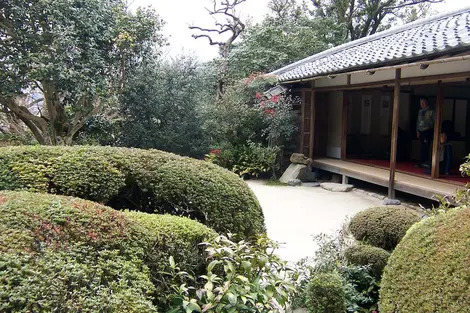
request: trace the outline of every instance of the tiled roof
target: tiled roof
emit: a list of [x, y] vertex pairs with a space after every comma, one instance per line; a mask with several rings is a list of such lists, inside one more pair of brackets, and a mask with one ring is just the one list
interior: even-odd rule
[[282, 68], [271, 73], [277, 76], [280, 82], [284, 82], [350, 71], [356, 69], [364, 69], [378, 67], [392, 63], [398, 63], [446, 52], [451, 52], [470, 45], [470, 8], [460, 10], [421, 20], [350, 42], [322, 52]]

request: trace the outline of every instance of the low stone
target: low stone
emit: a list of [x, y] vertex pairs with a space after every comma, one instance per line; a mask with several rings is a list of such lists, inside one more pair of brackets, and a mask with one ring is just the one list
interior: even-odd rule
[[283, 174], [279, 180], [281, 183], [288, 184], [290, 180], [296, 179], [303, 180], [303, 179], [308, 171], [308, 167], [306, 165], [300, 164], [291, 164], [286, 170]]
[[347, 192], [351, 191], [354, 187], [353, 185], [344, 184], [332, 183], [321, 183], [320, 186], [321, 188], [334, 192]]
[[293, 180], [289, 180], [288, 183], [289, 186], [298, 186], [302, 185], [302, 181], [298, 179], [291, 179]]
[[308, 183], [303, 183], [302, 186], [307, 187], [320, 187], [321, 183], [317, 182], [306, 182]]
[[395, 199], [393, 199], [385, 198], [383, 204], [386, 205], [399, 205], [402, 203], [399, 200]]
[[312, 163], [314, 161], [310, 158], [308, 158], [303, 155], [304, 154], [298, 153], [293, 153], [290, 158], [291, 163], [295, 164], [299, 164], [308, 165]]

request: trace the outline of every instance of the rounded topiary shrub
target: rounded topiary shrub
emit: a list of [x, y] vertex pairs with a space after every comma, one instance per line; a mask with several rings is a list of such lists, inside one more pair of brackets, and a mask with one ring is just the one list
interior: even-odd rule
[[119, 209], [127, 209], [153, 213], [166, 213], [185, 216], [198, 220], [219, 232], [229, 232], [249, 236], [265, 232], [264, 219], [260, 205], [250, 188], [235, 174], [213, 164], [156, 150], [149, 150], [88, 146], [61, 147], [30, 146], [26, 147], [0, 147], [0, 190], [23, 190], [73, 196], [98, 202]]
[[362, 241], [376, 247], [379, 247], [389, 251], [393, 250], [409, 228], [421, 219], [417, 212], [405, 208], [385, 207], [378, 207], [374, 208], [371, 208], [358, 213], [352, 219], [349, 225], [349, 229], [353, 235], [357, 240]]
[[380, 278], [390, 256], [389, 252], [381, 248], [375, 247], [368, 245], [360, 244], [353, 246], [349, 247], [345, 250], [344, 255], [348, 263], [361, 266], [370, 266], [370, 271], [376, 278]]
[[456, 209], [444, 214], [424, 220], [411, 228], [392, 254], [384, 271], [380, 293], [380, 313], [415, 312], [430, 313], [439, 312], [454, 313], [467, 312], [470, 306], [470, 208]]
[[337, 273], [321, 273], [312, 277], [307, 287], [306, 294], [306, 306], [311, 313], [343, 313], [346, 311], [345, 302], [345, 294], [342, 285], [341, 279]]
[[162, 283], [169, 268], [168, 255], [174, 255], [182, 269], [189, 271], [197, 270], [204, 256], [197, 244], [207, 237], [215, 235], [213, 231], [201, 224], [186, 218], [142, 213], [123, 213], [93, 202], [70, 197], [22, 192], [0, 192], [0, 311], [56, 312], [156, 312], [159, 296], [169, 291], [169, 287]]

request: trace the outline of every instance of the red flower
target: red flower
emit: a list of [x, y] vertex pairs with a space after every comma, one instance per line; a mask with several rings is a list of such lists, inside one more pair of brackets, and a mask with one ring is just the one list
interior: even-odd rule
[[257, 92], [255, 97], [257, 98], [255, 99], [259, 99], [263, 97], [262, 96], [259, 92]]
[[280, 97], [279, 95], [276, 95], [272, 97], [271, 100], [272, 102], [277, 103], [279, 101]]
[[265, 103], [263, 100], [260, 104], [260, 108], [264, 108], [265, 107]]
[[219, 149], [211, 149], [210, 152], [211, 155], [219, 155], [221, 152], [221, 150]]
[[265, 114], [274, 115], [275, 115], [276, 111], [273, 109], [272, 109], [268, 108], [270, 109], [265, 109]]

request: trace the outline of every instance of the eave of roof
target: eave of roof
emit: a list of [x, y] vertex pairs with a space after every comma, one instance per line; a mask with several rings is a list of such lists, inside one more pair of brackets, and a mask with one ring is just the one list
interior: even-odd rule
[[[271, 73], [277, 76], [280, 82], [285, 82], [299, 79], [304, 80], [310, 79], [328, 74], [334, 74], [347, 72], [360, 69], [364, 69], [410, 61], [439, 54], [452, 52], [461, 49], [470, 45], [470, 5], [469, 7], [434, 16], [397, 27], [329, 49], [286, 66]], [[436, 44], [441, 44], [431, 51], [421, 49], [423, 53], [415, 53], [396, 58], [390, 58], [384, 57], [375, 59], [368, 54], [358, 65], [353, 62], [348, 64], [340, 57], [350, 55], [362, 46], [371, 45], [376, 41], [385, 40], [394, 35], [408, 31], [410, 32], [414, 30], [419, 31], [421, 27], [428, 25], [431, 26], [435, 23], [448, 19], [447, 25], [452, 18], [461, 15], [465, 15], [463, 18], [466, 25], [457, 24], [455, 29], [444, 29], [446, 32], [441, 39], [447, 41], [447, 36], [451, 37], [448, 46], [442, 47], [442, 43], [436, 43], [435, 32], [432, 39], [433, 49]], [[429, 40], [427, 36], [434, 33], [431, 32], [440, 30], [431, 28], [427, 29], [428, 33], [418, 39]], [[321, 72], [308, 75], [308, 71], [313, 72], [312, 67], [320, 68]], [[416, 36], [408, 35], [416, 41], [412, 44], [420, 44]], [[330, 66], [334, 61], [339, 64]]]

